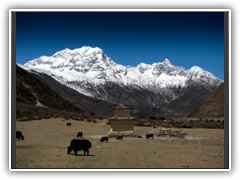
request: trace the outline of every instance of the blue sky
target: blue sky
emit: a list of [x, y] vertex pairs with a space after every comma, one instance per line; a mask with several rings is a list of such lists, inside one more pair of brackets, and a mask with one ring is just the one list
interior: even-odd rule
[[44, 55], [51, 56], [56, 52], [67, 48], [72, 49], [79, 48], [83, 46], [99, 47], [103, 50], [105, 54], [118, 64], [135, 66], [142, 62], [147, 64], [151, 64], [164, 61], [167, 57], [174, 66], [181, 66], [188, 69], [195, 65], [200, 67], [210, 72], [224, 81], [224, 12], [16, 12], [16, 62], [22, 64]]

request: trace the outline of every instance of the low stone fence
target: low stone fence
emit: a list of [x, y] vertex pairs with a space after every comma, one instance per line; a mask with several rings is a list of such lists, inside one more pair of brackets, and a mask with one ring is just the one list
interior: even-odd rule
[[177, 137], [182, 138], [188, 135], [189, 134], [185, 131], [180, 131], [174, 130], [176, 131], [171, 131], [171, 129], [154, 129], [151, 131], [149, 131], [149, 134], [152, 134], [158, 137]]
[[112, 131], [114, 132], [109, 132], [108, 135], [109, 138], [115, 138], [119, 135], [123, 135], [124, 138], [129, 137], [134, 137], [138, 138], [138, 134], [132, 131], [128, 131], [116, 132]]

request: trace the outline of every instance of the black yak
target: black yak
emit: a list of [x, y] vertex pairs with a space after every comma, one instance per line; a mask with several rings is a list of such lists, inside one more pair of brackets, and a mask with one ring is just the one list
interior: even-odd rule
[[82, 138], [83, 133], [82, 132], [78, 132], [77, 137], [81, 137]]
[[86, 151], [88, 156], [89, 154], [89, 150], [91, 147], [91, 142], [89, 140], [81, 139], [72, 139], [69, 147], [68, 148], [68, 154], [70, 154], [71, 150], [72, 152], [72, 149], [77, 157], [77, 151], [79, 151], [83, 150], [84, 152], [84, 157], [85, 155]]
[[153, 140], [153, 134], [146, 134], [146, 139], [147, 139], [151, 137], [152, 137]]
[[16, 137], [19, 141], [21, 137], [22, 140], [24, 140], [24, 136], [23, 136], [21, 131], [16, 131]]
[[108, 137], [106, 135], [104, 138], [103, 136], [100, 140], [100, 142], [102, 142], [107, 141], [108, 143]]
[[71, 123], [67, 123], [67, 126], [71, 126], [72, 124]]

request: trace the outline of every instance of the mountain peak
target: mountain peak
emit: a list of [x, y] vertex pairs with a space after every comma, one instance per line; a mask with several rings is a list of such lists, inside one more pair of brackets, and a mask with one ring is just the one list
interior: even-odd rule
[[202, 70], [203, 69], [197, 66], [192, 66], [194, 67], [191, 67], [190, 71], [192, 71], [197, 72]]
[[98, 51], [102, 51], [102, 49], [98, 47], [82, 46], [81, 48], [77, 48], [77, 49], [82, 50], [87, 50]]
[[169, 59], [166, 58], [163, 62], [163, 64], [170, 64], [171, 66], [171, 61], [170, 63]]

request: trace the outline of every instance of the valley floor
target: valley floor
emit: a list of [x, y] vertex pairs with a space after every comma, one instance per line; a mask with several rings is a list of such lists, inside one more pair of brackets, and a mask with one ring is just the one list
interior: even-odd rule
[[[66, 120], [62, 118], [55, 118], [21, 122], [22, 121], [16, 121], [16, 131], [22, 131], [24, 137], [24, 141], [16, 139], [16, 168], [22, 168], [26, 169], [31, 168], [79, 168], [83, 169], [87, 168], [98, 168], [102, 169], [111, 168], [143, 168], [150, 169], [155, 168], [159, 169], [166, 168], [224, 168], [224, 129], [177, 129], [171, 128], [175, 130], [187, 131], [189, 135], [184, 138], [164, 138], [146, 139], [145, 134], [153, 129], [149, 127], [134, 126], [134, 131], [145, 138], [126, 138], [119, 140], [112, 138], [107, 142], [101, 143], [100, 138], [107, 135], [110, 129], [110, 125], [105, 125], [101, 119], [96, 123], [84, 121]], [[75, 156], [73, 152], [67, 155], [67, 149], [72, 139], [77, 139], [77, 132], [83, 132], [83, 138], [91, 141], [92, 145], [90, 152], [90, 156], [83, 156], [83, 151], [78, 151], [78, 156]], [[70, 127], [65, 125], [69, 122], [73, 125]]]

